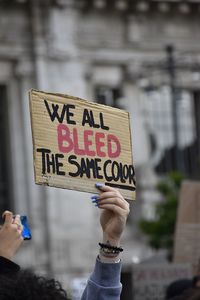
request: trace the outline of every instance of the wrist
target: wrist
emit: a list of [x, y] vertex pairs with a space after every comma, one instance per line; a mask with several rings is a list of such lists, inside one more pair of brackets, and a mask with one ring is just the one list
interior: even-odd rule
[[111, 246], [120, 247], [120, 245], [121, 239], [119, 238], [114, 238], [104, 233], [103, 232], [103, 237], [102, 242], [105, 244], [110, 244]]
[[0, 250], [0, 256], [9, 260], [11, 260], [12, 256], [7, 253], [1, 252]]
[[98, 257], [99, 259], [102, 263], [119, 263], [121, 261], [120, 256], [121, 255], [118, 255], [114, 257], [110, 257], [104, 256], [101, 252], [100, 250]]

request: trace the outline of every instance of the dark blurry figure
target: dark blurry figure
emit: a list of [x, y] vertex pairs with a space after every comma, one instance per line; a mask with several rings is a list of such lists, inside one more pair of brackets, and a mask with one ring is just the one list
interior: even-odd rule
[[200, 288], [200, 275], [196, 275], [195, 277], [194, 275], [193, 282], [193, 287], [198, 288]]
[[183, 293], [183, 295], [176, 297], [175, 297], [170, 300], [200, 300], [200, 290], [195, 288], [188, 290]]
[[31, 300], [35, 299], [46, 300], [70, 300], [67, 298], [67, 294], [59, 282], [53, 279], [48, 279], [42, 276], [39, 276], [28, 270], [22, 270], [15, 272], [13, 266], [13, 270], [9, 272], [9, 278], [7, 274], [0, 274], [0, 299], [3, 300]]
[[197, 275], [192, 278], [194, 279], [181, 279], [171, 283], [168, 287], [166, 291], [166, 299], [171, 300], [200, 300], [200, 275]]
[[189, 279], [181, 279], [173, 282], [169, 285], [166, 291], [166, 300], [169, 299], [171, 299], [170, 300], [175, 298], [176, 299], [175, 297], [182, 295], [185, 291], [191, 289], [193, 286], [193, 281]]

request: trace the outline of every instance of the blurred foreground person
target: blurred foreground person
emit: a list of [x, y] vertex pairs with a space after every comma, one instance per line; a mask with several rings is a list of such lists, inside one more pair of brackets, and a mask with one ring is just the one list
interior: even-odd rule
[[178, 280], [170, 284], [166, 292], [166, 299], [173, 300], [200, 300], [200, 276], [198, 275], [196, 276], [194, 276], [193, 279], [184, 279]]
[[193, 287], [198, 288], [200, 288], [200, 275], [197, 275], [193, 277]]
[[173, 282], [167, 287], [166, 294], [166, 300], [174, 299], [175, 297], [180, 296], [187, 290], [192, 288], [193, 286], [192, 280], [190, 279], [180, 279]]
[[196, 288], [192, 288], [194, 289], [186, 290], [185, 293], [184, 291], [182, 295], [169, 299], [172, 300], [200, 300], [200, 290]]
[[187, 299], [185, 300], [200, 300], [200, 290], [198, 289], [193, 289], [195, 290], [191, 291], [190, 295], [188, 295], [188, 298], [183, 299], [183, 300]]
[[[99, 191], [99, 195], [92, 196], [92, 202], [102, 210], [100, 221], [103, 232], [103, 238], [102, 243], [99, 243], [100, 249], [93, 272], [89, 279], [85, 290], [82, 296], [81, 300], [119, 300], [121, 291], [120, 275], [121, 267], [120, 254], [123, 250], [120, 246], [121, 236], [125, 227], [127, 218], [129, 213], [129, 204], [124, 199], [118, 190], [101, 184], [95, 184]], [[12, 212], [6, 211], [4, 214], [5, 221], [0, 231], [0, 300], [64, 300], [68, 299], [66, 293], [59, 282], [35, 274], [27, 270], [21, 270], [19, 266], [12, 261], [14, 255], [23, 242], [22, 233], [23, 228], [21, 224], [19, 214], [14, 218]]]

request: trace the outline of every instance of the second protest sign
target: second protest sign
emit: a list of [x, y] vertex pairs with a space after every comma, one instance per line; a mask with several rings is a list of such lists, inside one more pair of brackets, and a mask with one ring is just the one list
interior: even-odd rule
[[35, 182], [39, 184], [45, 184], [51, 186], [89, 192], [96, 192], [95, 183], [100, 182], [119, 189], [124, 197], [128, 199], [135, 199], [135, 173], [133, 163], [129, 114], [125, 111], [67, 95], [47, 93], [35, 90], [31, 90], [29, 95], [32, 127], [35, 177]]

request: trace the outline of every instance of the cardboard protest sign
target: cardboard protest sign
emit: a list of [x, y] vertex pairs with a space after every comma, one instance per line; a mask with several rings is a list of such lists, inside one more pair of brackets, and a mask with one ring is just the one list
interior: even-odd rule
[[192, 265], [194, 273], [198, 272], [200, 257], [200, 182], [184, 181], [181, 188], [177, 220], [175, 240], [174, 257], [174, 261], [178, 263], [185, 262], [189, 263]]
[[47, 93], [35, 90], [31, 90], [29, 94], [33, 142], [35, 182], [39, 184], [88, 192], [96, 192], [95, 183], [100, 182], [119, 189], [124, 197], [128, 199], [135, 199], [135, 173], [133, 164], [132, 153], [129, 114], [125, 111], [67, 95]]
[[134, 300], [161, 300], [165, 299], [165, 295], [167, 286], [174, 281], [180, 279], [186, 278], [190, 279], [192, 276], [191, 266], [188, 264], [177, 264], [161, 263], [163, 264], [157, 263], [151, 263], [149, 264], [142, 264], [134, 265], [133, 273], [134, 293]]

